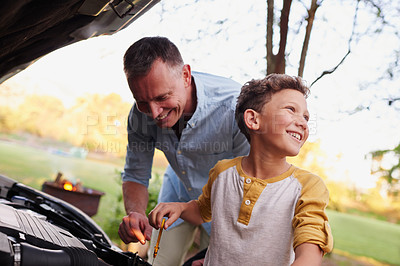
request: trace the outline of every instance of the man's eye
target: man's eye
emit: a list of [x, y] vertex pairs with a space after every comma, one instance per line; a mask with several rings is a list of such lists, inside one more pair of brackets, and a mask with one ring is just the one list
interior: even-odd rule
[[161, 96], [157, 98], [157, 101], [163, 101], [167, 100], [168, 97], [166, 96]]
[[147, 108], [147, 104], [145, 103], [136, 103], [138, 109], [143, 112], [144, 110], [145, 112]]

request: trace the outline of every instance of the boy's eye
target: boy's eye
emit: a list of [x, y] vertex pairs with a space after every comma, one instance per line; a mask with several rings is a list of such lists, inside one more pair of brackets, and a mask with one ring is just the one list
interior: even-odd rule
[[307, 115], [305, 115], [304, 118], [308, 123], [309, 120], [309, 116]]
[[287, 106], [286, 109], [291, 110], [289, 111], [295, 112], [295, 108], [291, 106]]

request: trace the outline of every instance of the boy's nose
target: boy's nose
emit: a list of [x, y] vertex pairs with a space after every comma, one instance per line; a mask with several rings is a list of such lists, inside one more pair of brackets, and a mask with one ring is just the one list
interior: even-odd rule
[[302, 116], [298, 115], [297, 117], [296, 115], [296, 121], [295, 119], [296, 125], [297, 125], [301, 127], [305, 130], [308, 128], [308, 121]]

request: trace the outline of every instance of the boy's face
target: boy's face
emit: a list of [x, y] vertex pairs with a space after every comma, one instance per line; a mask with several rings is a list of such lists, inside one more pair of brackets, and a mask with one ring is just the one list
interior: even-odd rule
[[277, 156], [296, 156], [307, 139], [309, 135], [309, 130], [308, 126], [309, 114], [305, 97], [301, 92], [291, 89], [284, 89], [272, 95], [270, 101], [265, 104], [260, 114], [260, 129], [258, 132], [262, 134], [260, 137], [261, 141], [265, 144], [269, 152], [273, 152]]

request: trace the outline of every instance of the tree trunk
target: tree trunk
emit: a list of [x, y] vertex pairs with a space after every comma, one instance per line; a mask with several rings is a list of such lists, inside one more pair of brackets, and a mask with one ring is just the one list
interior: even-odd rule
[[289, 16], [292, 0], [284, 0], [283, 7], [281, 12], [280, 29], [280, 38], [279, 49], [278, 53], [276, 57], [275, 73], [285, 73], [285, 53], [287, 41]]
[[308, 50], [309, 42], [313, 25], [315, 14], [319, 5], [316, 0], [311, 0], [311, 6], [309, 10], [308, 9], [308, 14], [306, 30], [300, 59], [298, 72], [298, 76], [303, 77], [307, 52]]
[[266, 36], [266, 52], [267, 70], [267, 74], [272, 74], [275, 68], [275, 56], [273, 53], [273, 33], [274, 13], [274, 0], [267, 0], [267, 15]]

